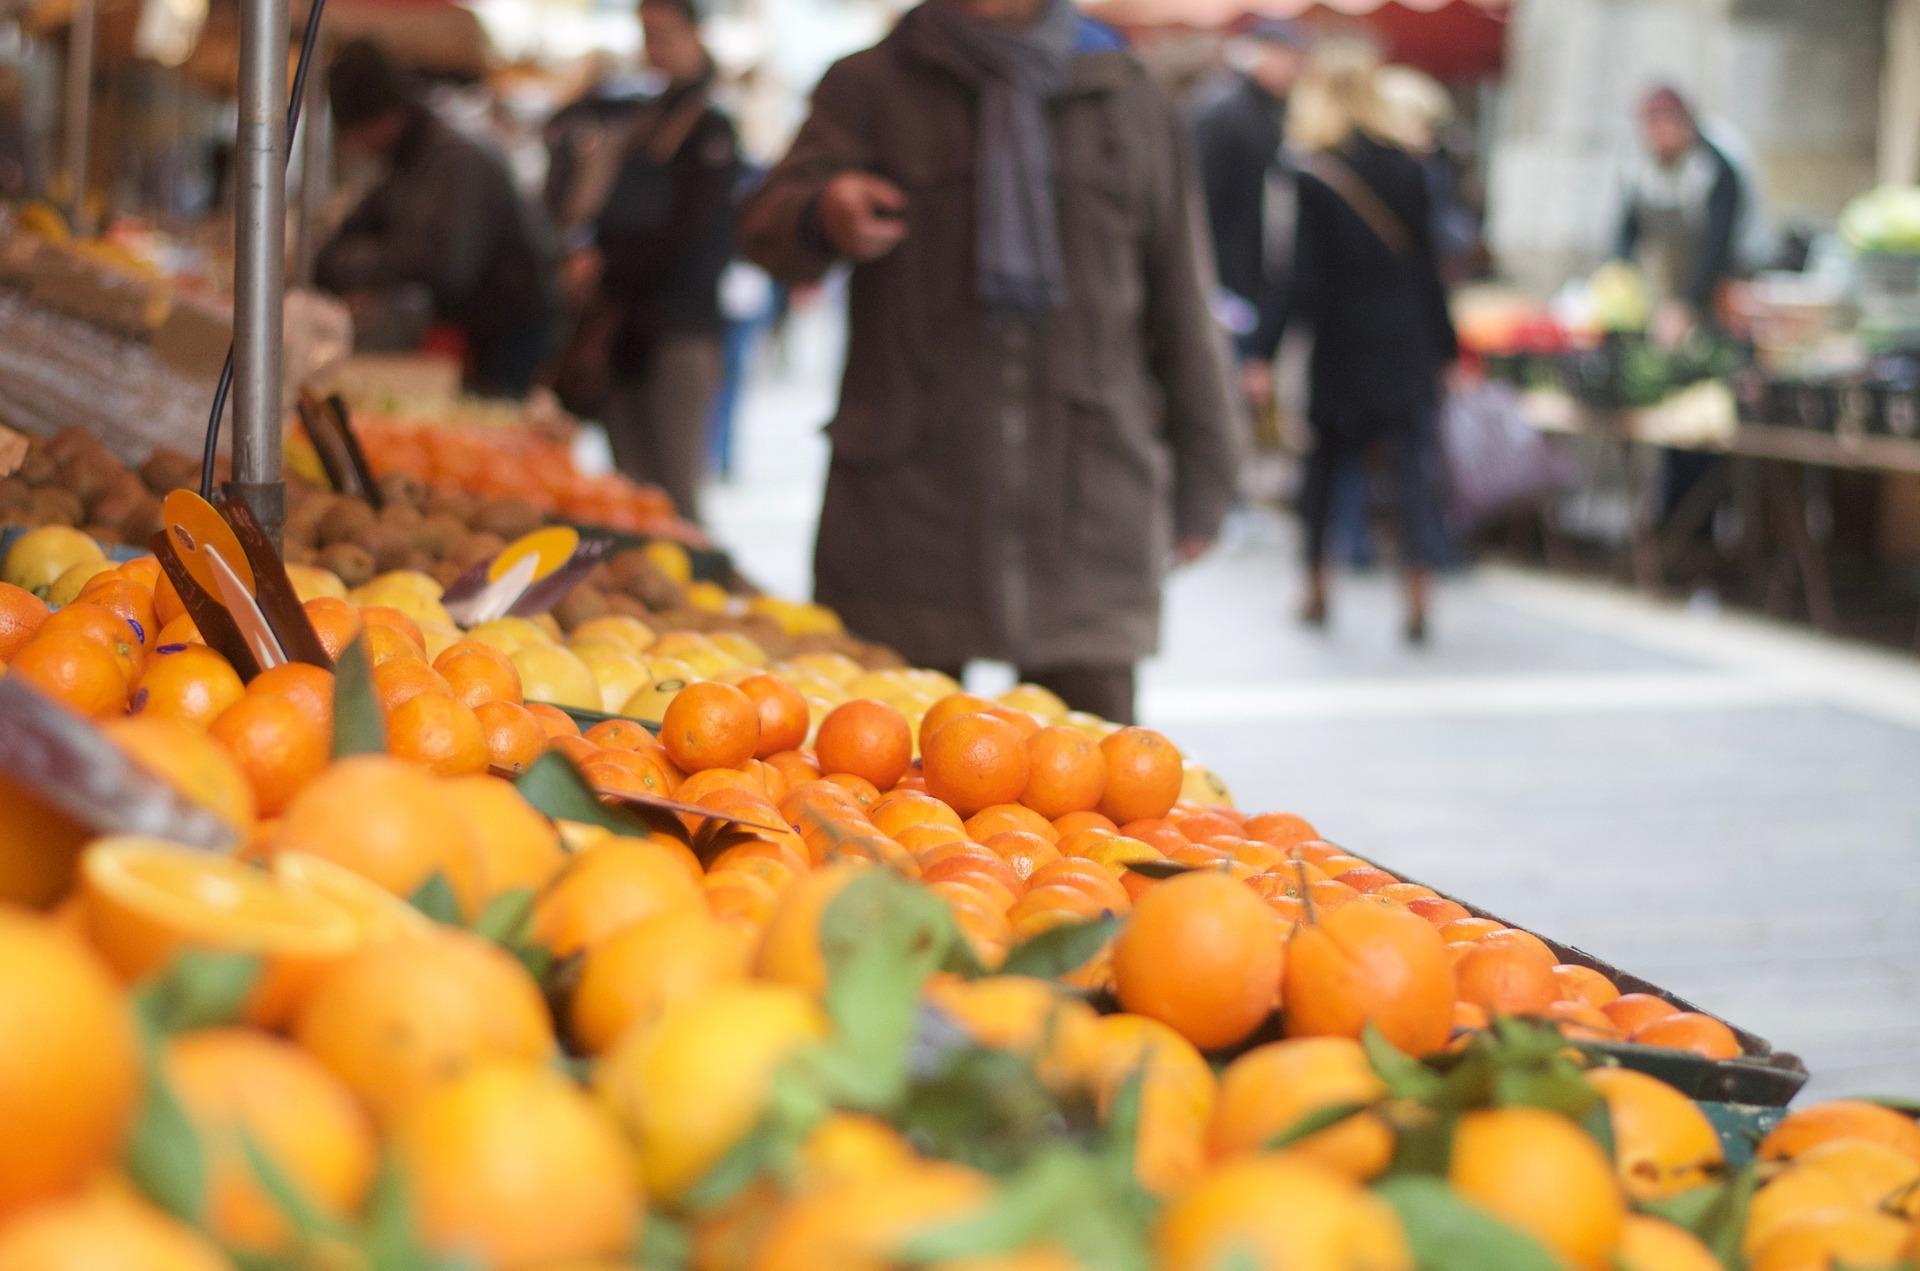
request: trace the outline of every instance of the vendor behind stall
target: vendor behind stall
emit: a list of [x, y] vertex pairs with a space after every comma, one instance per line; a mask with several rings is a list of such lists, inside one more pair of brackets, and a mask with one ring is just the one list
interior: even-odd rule
[[544, 219], [517, 190], [503, 158], [434, 116], [410, 75], [375, 43], [355, 40], [334, 57], [329, 76], [331, 104], [342, 147], [369, 155], [385, 166], [383, 176], [318, 255], [316, 273], [320, 286], [353, 299], [357, 314], [397, 301], [407, 288], [426, 290], [433, 321], [458, 331], [468, 350], [470, 387], [484, 395], [525, 395], [550, 348], [556, 311], [552, 272], [554, 257]]

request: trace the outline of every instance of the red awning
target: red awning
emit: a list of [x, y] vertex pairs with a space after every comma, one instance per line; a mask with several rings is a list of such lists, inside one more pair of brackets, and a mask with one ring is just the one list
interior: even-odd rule
[[1296, 19], [1312, 27], [1331, 30], [1360, 27], [1380, 42], [1389, 61], [1416, 67], [1443, 80], [1454, 81], [1496, 74], [1503, 61], [1509, 0], [1085, 0], [1088, 13], [1128, 29], [1179, 27], [1204, 30], [1226, 29], [1254, 16]]

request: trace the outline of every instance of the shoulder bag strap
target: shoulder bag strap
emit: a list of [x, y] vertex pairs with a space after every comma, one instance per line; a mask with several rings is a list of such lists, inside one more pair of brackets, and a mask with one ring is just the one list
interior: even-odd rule
[[1342, 160], [1332, 154], [1320, 153], [1303, 158], [1297, 165], [1304, 171], [1322, 181], [1354, 212], [1395, 256], [1405, 258], [1413, 254], [1414, 238], [1405, 225], [1373, 190]]

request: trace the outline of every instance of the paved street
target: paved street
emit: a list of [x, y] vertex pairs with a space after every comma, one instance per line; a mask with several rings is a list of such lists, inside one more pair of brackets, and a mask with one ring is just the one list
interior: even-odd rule
[[[1170, 593], [1163, 653], [1146, 671], [1144, 714], [1226, 778], [1244, 807], [1293, 809], [1357, 852], [1641, 974], [1801, 1054], [1815, 1074], [1813, 1093], [1920, 1093], [1920, 868], [1920, 663], [1749, 620], [1658, 605], [1604, 588], [1494, 566], [1445, 587], [1428, 650], [1401, 647], [1390, 578], [1354, 579], [1337, 594], [1331, 631], [1307, 633], [1292, 622], [1297, 582], [1290, 528], [1275, 516], [1243, 518], [1220, 551], [1179, 578]], [[708, 520], [748, 573], [773, 589], [804, 591], [832, 384], [818, 372], [764, 377], [748, 400], [736, 480], [713, 491]], [[831, 360], [831, 331], [802, 324], [792, 363], [819, 369]]]

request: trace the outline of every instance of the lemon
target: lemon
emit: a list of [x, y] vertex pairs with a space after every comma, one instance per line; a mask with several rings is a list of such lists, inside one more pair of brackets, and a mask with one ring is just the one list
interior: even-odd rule
[[42, 526], [21, 536], [8, 550], [0, 567], [0, 580], [22, 587], [45, 598], [48, 589], [73, 566], [84, 562], [105, 560], [105, 552], [95, 540], [75, 529], [61, 526]]
[[655, 680], [637, 691], [622, 704], [619, 713], [630, 718], [649, 723], [658, 723], [664, 719], [666, 708], [676, 695], [690, 683], [689, 679], [676, 677]]
[[523, 649], [552, 643], [544, 631], [524, 618], [506, 617], [475, 625], [468, 632], [468, 637], [511, 656]]
[[325, 569], [308, 565], [288, 564], [286, 570], [298, 599], [304, 603], [316, 598], [325, 597], [345, 599], [348, 591], [338, 576]]
[[425, 659], [430, 663], [449, 647], [464, 638], [463, 633], [452, 623], [437, 623], [422, 621], [420, 625], [425, 643]]
[[656, 640], [656, 633], [645, 623], [631, 615], [609, 614], [591, 619], [577, 627], [571, 634], [570, 643], [577, 645], [585, 641], [605, 641], [623, 646], [634, 652], [646, 652]]
[[595, 677], [600, 691], [600, 709], [609, 713], [618, 713], [629, 699], [652, 680], [645, 662], [637, 654], [605, 645], [590, 645], [573, 650]]
[[549, 703], [563, 707], [596, 711], [602, 709], [600, 688], [593, 672], [577, 655], [554, 644], [531, 644], [507, 654], [521, 677], [523, 698], [527, 701]]
[[732, 605], [732, 597], [722, 586], [710, 581], [698, 581], [688, 585], [686, 589], [686, 602], [692, 608], [707, 613], [727, 613]]
[[673, 582], [684, 586], [692, 582], [693, 572], [691, 557], [683, 545], [667, 540], [656, 540], [647, 544], [642, 550], [643, 556]]
[[1189, 762], [1184, 765], [1184, 777], [1179, 799], [1183, 802], [1188, 802], [1202, 806], [1234, 807], [1234, 801], [1230, 791], [1222, 779], [1210, 770], [1194, 763]]
[[741, 632], [716, 632], [710, 638], [713, 645], [742, 665], [758, 669], [766, 666], [770, 659], [764, 649], [750, 637]]
[[444, 594], [445, 589], [436, 579], [420, 571], [408, 570], [394, 570], [376, 576], [356, 590], [364, 592], [375, 591], [384, 594], [414, 595], [429, 600], [438, 601]]
[[45, 600], [50, 607], [57, 608], [73, 603], [83, 588], [97, 575], [111, 571], [115, 566], [110, 560], [102, 559], [76, 563], [61, 574], [46, 591]]
[[678, 658], [649, 655], [644, 659], [651, 680], [677, 679], [688, 682], [701, 678], [690, 664]]
[[1064, 721], [1070, 709], [1058, 695], [1043, 687], [1029, 683], [1022, 683], [1004, 693], [997, 699], [999, 703], [1024, 712], [1046, 725], [1058, 725]]
[[790, 661], [789, 665], [802, 673], [818, 677], [839, 686], [845, 686], [863, 674], [864, 667], [845, 653], [829, 652], [803, 653]]

